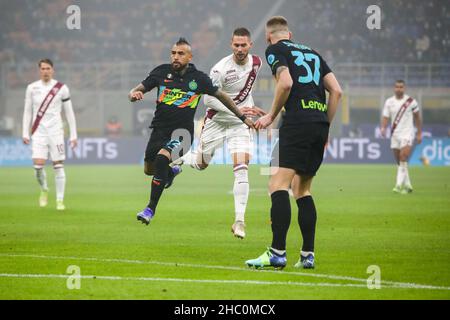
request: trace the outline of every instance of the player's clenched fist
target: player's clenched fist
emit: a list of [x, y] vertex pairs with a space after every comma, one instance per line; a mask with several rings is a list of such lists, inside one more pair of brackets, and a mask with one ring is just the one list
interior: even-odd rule
[[135, 102], [133, 101], [142, 100], [144, 97], [144, 93], [140, 91], [134, 91], [129, 94], [130, 101]]

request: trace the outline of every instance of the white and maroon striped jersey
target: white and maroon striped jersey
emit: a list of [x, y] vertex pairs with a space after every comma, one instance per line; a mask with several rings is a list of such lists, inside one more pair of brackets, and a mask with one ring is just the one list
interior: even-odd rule
[[[400, 119], [396, 128], [393, 135], [400, 136], [409, 136], [414, 134], [414, 128], [413, 113], [419, 112], [419, 109], [417, 101], [414, 98], [412, 102], [408, 107]], [[391, 124], [391, 129], [396, 117], [399, 112], [402, 105], [410, 98], [405, 93], [402, 99], [396, 99], [395, 95], [387, 99], [384, 106], [382, 113], [383, 117], [390, 118]]]
[[[230, 96], [234, 101], [238, 107], [254, 107], [254, 102], [252, 92], [253, 87], [262, 64], [261, 60], [258, 56], [249, 54], [247, 63], [244, 65], [240, 65], [235, 62], [233, 58], [233, 53], [218, 62], [210, 71], [210, 76], [214, 85], [218, 87]], [[242, 122], [216, 98], [205, 94], [204, 102], [207, 107], [207, 115], [217, 122], [224, 122], [228, 124], [242, 124]]]
[[[63, 105], [70, 132], [70, 140], [77, 139], [76, 125], [72, 105], [70, 99], [70, 93], [68, 87], [64, 84], [50, 103], [43, 116], [34, 134], [36, 136], [51, 136], [63, 134], [63, 123], [61, 115]], [[36, 119], [39, 109], [43, 103], [43, 101], [54, 87], [57, 82], [58, 81], [53, 79], [46, 83], [41, 80], [36, 81], [28, 85], [26, 91], [24, 112], [23, 119], [23, 132], [22, 136], [25, 138], [30, 138], [31, 128], [32, 125]]]

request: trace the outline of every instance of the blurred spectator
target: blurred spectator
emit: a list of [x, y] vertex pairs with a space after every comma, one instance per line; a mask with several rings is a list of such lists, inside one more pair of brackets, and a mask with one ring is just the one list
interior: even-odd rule
[[110, 137], [117, 137], [121, 135], [122, 133], [122, 124], [118, 119], [116, 116], [111, 116], [106, 125], [106, 134]]

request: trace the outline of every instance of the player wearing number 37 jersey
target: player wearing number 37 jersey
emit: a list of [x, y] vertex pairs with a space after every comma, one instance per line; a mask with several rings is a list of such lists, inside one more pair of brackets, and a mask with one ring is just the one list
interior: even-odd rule
[[[270, 45], [266, 51], [266, 58], [276, 82], [271, 111], [256, 121], [255, 125], [257, 129], [266, 128], [271, 124], [284, 106], [286, 110], [279, 133], [279, 158], [275, 153], [272, 157], [272, 173], [269, 184], [272, 204], [271, 210], [272, 246], [258, 258], [246, 261], [247, 265], [253, 267], [268, 267], [283, 268], [286, 264], [286, 238], [291, 219], [291, 210], [288, 190], [291, 186], [298, 208], [298, 221], [303, 240], [300, 258], [295, 267], [314, 268], [314, 247], [316, 220], [316, 210], [310, 190], [313, 178], [322, 163], [324, 150], [328, 136], [329, 126], [335, 114], [341, 94], [340, 86], [327, 64], [317, 52], [304, 45], [292, 42], [287, 20], [283, 17], [277, 16], [268, 20], [266, 24], [266, 39]], [[325, 90], [330, 93], [327, 105]]]

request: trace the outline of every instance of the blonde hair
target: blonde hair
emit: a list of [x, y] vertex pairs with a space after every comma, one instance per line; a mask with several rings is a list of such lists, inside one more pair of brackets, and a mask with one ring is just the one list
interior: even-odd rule
[[287, 19], [285, 17], [281, 16], [272, 16], [266, 23], [266, 29], [271, 33], [285, 32], [289, 32], [288, 23]]

